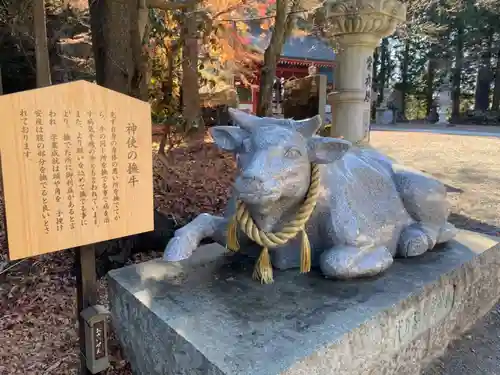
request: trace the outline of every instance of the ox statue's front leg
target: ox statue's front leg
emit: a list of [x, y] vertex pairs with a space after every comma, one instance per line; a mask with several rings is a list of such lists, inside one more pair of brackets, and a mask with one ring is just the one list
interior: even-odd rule
[[192, 221], [176, 231], [173, 238], [169, 242], [166, 247], [164, 252], [163, 259], [167, 261], [180, 261], [189, 258], [192, 254], [199, 246], [202, 240], [208, 238], [220, 237], [220, 233], [224, 233], [224, 229], [227, 225], [227, 219], [222, 217], [215, 216], [208, 214], [201, 214]]
[[362, 249], [354, 246], [344, 245], [338, 245], [322, 253], [320, 260], [320, 267], [323, 274], [327, 277], [339, 279], [349, 279], [375, 276], [387, 270], [393, 264], [393, 258], [389, 250], [384, 246], [379, 246], [369, 247]]

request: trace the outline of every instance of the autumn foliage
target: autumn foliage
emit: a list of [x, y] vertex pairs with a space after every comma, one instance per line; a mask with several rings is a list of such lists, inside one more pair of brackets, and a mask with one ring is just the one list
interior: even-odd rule
[[[179, 78], [182, 74], [181, 65], [183, 43], [181, 29], [194, 18], [198, 24], [198, 32], [196, 36], [200, 59], [198, 65], [201, 87], [208, 86], [214, 87], [228, 85], [236, 78], [245, 84], [255, 73], [256, 64], [262, 61], [262, 50], [255, 45], [255, 39], [249, 27], [258, 25], [261, 31], [267, 30], [272, 26], [274, 19], [273, 15], [275, 0], [266, 2], [254, 0], [212, 0], [203, 2], [190, 14], [182, 14], [181, 12], [157, 10], [154, 12], [150, 38], [147, 47], [152, 63], [152, 77], [150, 90], [154, 96], [162, 93], [165, 94], [165, 80], [170, 91], [166, 93], [171, 104], [175, 104], [180, 94], [179, 89]], [[166, 104], [164, 99], [161, 104]], [[262, 33], [261, 38], [266, 37]]]
[[[164, 125], [164, 136], [159, 152], [164, 160], [165, 153], [182, 143], [193, 130], [191, 124], [197, 123], [199, 114], [194, 113], [201, 107], [220, 105], [237, 106], [237, 95], [233, 84], [236, 80], [247, 86], [254, 76], [262, 59], [262, 46], [256, 46], [256, 39], [250, 28], [258, 25], [262, 31], [272, 26], [274, 1], [265, 3], [255, 0], [211, 0], [200, 3], [187, 12], [158, 10], [154, 10], [150, 16], [151, 21], [150, 36], [144, 47], [149, 55], [151, 74], [149, 90], [154, 122]], [[196, 26], [193, 34], [193, 22]], [[183, 97], [189, 97], [188, 103]]]

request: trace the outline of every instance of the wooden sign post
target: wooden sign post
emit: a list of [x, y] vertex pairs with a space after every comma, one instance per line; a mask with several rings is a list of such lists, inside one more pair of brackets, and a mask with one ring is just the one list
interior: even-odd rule
[[[154, 230], [153, 207], [151, 120], [149, 104], [85, 81], [78, 81], [0, 97], [0, 112], [3, 116], [2, 134], [0, 144], [10, 260], [14, 260], [75, 247], [78, 273], [78, 312], [97, 303], [94, 248], [85, 245]], [[82, 319], [80, 319], [80, 335], [83, 355], [85, 339]]]

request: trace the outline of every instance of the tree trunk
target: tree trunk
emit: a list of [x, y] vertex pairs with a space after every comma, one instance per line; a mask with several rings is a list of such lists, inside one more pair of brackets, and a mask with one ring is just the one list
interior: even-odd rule
[[46, 23], [45, 0], [34, 0], [33, 5], [33, 16], [35, 40], [36, 68], [37, 87], [39, 88], [49, 86], [51, 85], [51, 76], [49, 55]]
[[389, 70], [388, 63], [388, 38], [384, 38], [382, 41], [380, 51], [381, 49], [380, 56], [380, 69], [377, 81], [378, 83], [378, 90], [379, 96], [378, 94], [377, 107], [381, 104], [384, 98], [384, 89], [387, 83], [387, 75]]
[[264, 64], [261, 70], [260, 79], [260, 85], [257, 112], [258, 116], [272, 116], [272, 94], [274, 79], [276, 75], [276, 66], [282, 51], [287, 23], [287, 18], [288, 0], [276, 0], [276, 11], [275, 22], [269, 45], [266, 49], [264, 55]]
[[495, 73], [495, 83], [493, 95], [492, 105], [491, 109], [494, 111], [498, 111], [500, 108], [500, 48], [499, 48], [497, 53], [497, 57]]
[[166, 78], [162, 84], [163, 98], [163, 106], [168, 107], [170, 111], [172, 108], [173, 95], [174, 77], [174, 70], [175, 58], [178, 51], [178, 47], [177, 43], [172, 43], [169, 49], [167, 57], [168, 65], [167, 70], [167, 74]]
[[373, 58], [372, 77], [373, 77], [372, 86], [376, 91], [378, 87], [378, 75], [380, 60], [380, 52], [379, 54], [380, 47], [376, 47], [373, 54]]
[[0, 67], [0, 95], [3, 95], [3, 84], [2, 69], [0, 65]]
[[461, 87], [461, 83], [464, 55], [463, 57], [464, 41], [464, 28], [463, 21], [459, 19], [459, 23], [457, 26], [457, 34], [455, 44], [455, 67], [453, 72], [452, 81], [452, 110], [451, 117], [452, 121], [459, 118], [460, 114], [460, 105]]
[[393, 68], [394, 68], [392, 63], [390, 50], [389, 43], [387, 43], [387, 51], [385, 57], [386, 61], [385, 64], [386, 68], [385, 77], [385, 86], [383, 87], [389, 88], [390, 86], [390, 80], [393, 72]]
[[430, 113], [434, 103], [433, 97], [434, 91], [435, 66], [436, 65], [434, 60], [433, 60], [431, 56], [428, 61], [428, 64], [426, 78], [426, 114], [428, 117]]
[[[289, 12], [286, 17], [286, 21], [284, 33], [280, 54], [281, 55], [282, 50], [283, 46], [286, 41], [291, 35], [296, 25], [297, 15], [296, 15], [300, 8], [302, 0], [291, 0], [292, 4]], [[280, 57], [281, 56], [278, 56], [278, 61]]]
[[475, 98], [475, 102], [474, 109], [477, 110], [484, 111], [488, 110], [489, 104], [489, 97], [492, 78], [491, 65], [491, 52], [492, 48], [493, 36], [493, 29], [488, 30], [488, 35], [481, 58], [481, 62], [478, 71], [476, 83]]
[[405, 47], [403, 57], [402, 76], [401, 109], [402, 115], [406, 118], [405, 114], [406, 110], [407, 95], [409, 90], [409, 65], [410, 55], [409, 57], [410, 51], [410, 41], [407, 39], [405, 42]]
[[97, 83], [102, 86], [145, 101], [148, 101], [148, 90], [147, 79], [148, 61], [142, 47], [142, 40], [141, 36], [144, 32], [143, 25], [139, 20], [139, 5], [137, 0], [89, 0], [92, 38], [95, 62]]
[[205, 126], [201, 115], [201, 104], [199, 92], [198, 57], [199, 48], [198, 50], [197, 28], [198, 22], [195, 15], [182, 18], [182, 25], [181, 40], [183, 41], [182, 58], [182, 80], [183, 116], [186, 122], [187, 130], [194, 128], [201, 129]]

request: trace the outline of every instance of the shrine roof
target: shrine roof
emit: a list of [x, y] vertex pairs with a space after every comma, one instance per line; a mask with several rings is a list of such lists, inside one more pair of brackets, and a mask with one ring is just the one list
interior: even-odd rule
[[[283, 58], [303, 60], [314, 61], [325, 61], [330, 62], [335, 60], [335, 54], [332, 48], [328, 46], [325, 42], [313, 36], [299, 36], [288, 38], [284, 45], [282, 56]], [[252, 43], [263, 51], [267, 48], [272, 33], [264, 31], [254, 27], [251, 31], [251, 35]]]

